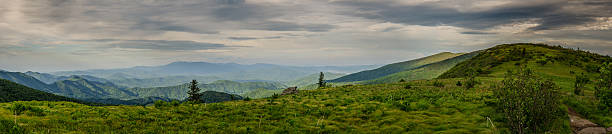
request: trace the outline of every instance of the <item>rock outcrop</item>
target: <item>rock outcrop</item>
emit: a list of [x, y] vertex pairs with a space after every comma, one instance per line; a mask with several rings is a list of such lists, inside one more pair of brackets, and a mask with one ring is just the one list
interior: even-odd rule
[[600, 126], [590, 121], [585, 119], [578, 114], [572, 109], [568, 109], [568, 113], [570, 120], [570, 125], [572, 129], [573, 132], [577, 134], [606, 134], [607, 132], [606, 128]]
[[283, 91], [281, 94], [282, 95], [297, 94], [299, 92], [297, 88], [298, 87], [290, 87], [284, 90]]

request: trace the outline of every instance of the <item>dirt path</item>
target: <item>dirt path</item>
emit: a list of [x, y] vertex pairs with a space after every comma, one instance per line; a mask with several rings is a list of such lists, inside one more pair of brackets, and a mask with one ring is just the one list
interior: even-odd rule
[[[570, 119], [570, 125], [572, 129], [572, 131], [576, 134], [605, 134], [608, 132], [612, 133], [612, 130], [606, 130], [606, 128], [600, 126], [588, 120], [587, 120], [570, 108], [568, 108], [568, 115]], [[608, 129], [612, 129], [612, 126], [611, 128]]]

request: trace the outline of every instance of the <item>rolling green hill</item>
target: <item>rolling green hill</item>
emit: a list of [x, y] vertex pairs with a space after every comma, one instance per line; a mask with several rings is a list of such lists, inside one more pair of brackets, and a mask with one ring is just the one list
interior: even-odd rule
[[31, 88], [37, 89], [42, 91], [47, 92], [53, 93], [54, 89], [54, 88], [50, 86], [43, 82], [42, 82], [35, 78], [30, 76], [23, 73], [18, 72], [14, 72], [0, 71], [0, 77], [1, 79], [5, 79]]
[[[198, 87], [203, 91], [214, 91], [227, 93], [234, 94], [242, 94], [252, 90], [261, 89], [281, 89], [287, 87], [281, 83], [267, 82], [239, 82], [224, 80], [220, 80], [211, 83], [205, 84], [199, 84]], [[150, 96], [165, 97], [173, 99], [177, 99], [181, 100], [187, 97], [187, 93], [189, 85], [187, 84], [183, 84], [181, 85], [164, 87], [146, 88], [130, 88], [126, 89], [136, 94], [140, 97], [148, 97]]]
[[386, 76], [392, 74], [413, 69], [417, 68], [421, 66], [441, 61], [461, 55], [463, 53], [456, 53], [444, 52], [433, 55], [413, 60], [386, 65], [382, 67], [376, 69], [364, 71], [359, 72], [351, 74], [329, 81], [330, 82], [346, 82], [361, 81], [370, 80]]
[[41, 101], [64, 101], [79, 102], [78, 100], [61, 96], [41, 91], [24, 86], [8, 80], [2, 79], [0, 79], [0, 102], [24, 101], [30, 101], [34, 100]]
[[160, 97], [143, 97], [145, 98], [140, 98], [127, 100], [115, 99], [114, 98], [100, 99], [93, 98], [87, 99], [83, 99], [83, 101], [89, 102], [106, 104], [119, 105], [147, 105], [152, 104], [156, 101], [162, 101], [169, 102], [175, 100], [173, 99], [166, 98]]
[[52, 91], [55, 93], [70, 97], [77, 98], [95, 98], [100, 99], [115, 98], [130, 99], [136, 97], [138, 95], [126, 90], [122, 87], [117, 86], [110, 82], [104, 83], [94, 81], [90, 81], [83, 78], [76, 76], [71, 77], [66, 80], [59, 81], [52, 84], [49, 86], [55, 87], [56, 90]]
[[501, 77], [507, 69], [514, 68], [519, 65], [529, 65], [535, 68], [539, 72], [547, 75], [572, 77], [569, 71], [580, 72], [596, 73], [603, 62], [610, 61], [610, 57], [603, 56], [598, 54], [582, 51], [564, 48], [557, 46], [550, 46], [542, 44], [524, 44], [509, 44], [499, 45], [485, 50], [480, 54], [468, 60], [457, 65], [446, 72], [439, 76], [439, 78], [456, 78], [466, 76], [470, 69], [473, 69], [478, 72], [480, 76]]
[[371, 80], [360, 82], [358, 83], [365, 84], [374, 84], [385, 83], [396, 82], [401, 80], [405, 80], [407, 81], [411, 80], [430, 79], [436, 78], [440, 75], [453, 67], [457, 64], [469, 59], [477, 55], [479, 51], [469, 53], [454, 57], [448, 59], [433, 63], [425, 65], [415, 68], [400, 72], [392, 74], [386, 76]]
[[[537, 44], [521, 43], [519, 44], [508, 44], [500, 45], [484, 50], [478, 55], [457, 65], [438, 77], [438, 79], [461, 78], [465, 77], [470, 71], [478, 73], [480, 79], [492, 79], [498, 81], [504, 78], [505, 73], [509, 70], [515, 70], [521, 66], [526, 66], [531, 69], [539, 76], [551, 80], [560, 87], [562, 95], [563, 104], [571, 108], [595, 123], [609, 127], [612, 126], [612, 111], [601, 110], [598, 106], [598, 101], [595, 96], [595, 82], [599, 81], [600, 69], [601, 65], [607, 62], [612, 62], [612, 57], [601, 55], [585, 51], [564, 48], [559, 46], [550, 46], [542, 44]], [[576, 75], [585, 73], [589, 81], [581, 95], [575, 95], [573, 92]], [[483, 83], [487, 85], [492, 83]]]

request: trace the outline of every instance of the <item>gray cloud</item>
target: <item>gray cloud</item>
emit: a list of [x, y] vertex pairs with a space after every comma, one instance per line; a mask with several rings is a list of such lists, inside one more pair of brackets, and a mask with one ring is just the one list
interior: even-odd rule
[[474, 31], [464, 31], [466, 32], [461, 32], [459, 33], [464, 34], [478, 35], [482, 35], [493, 34], [497, 34], [495, 33], [488, 32]]
[[279, 31], [301, 31], [320, 32], [326, 32], [335, 28], [336, 28], [336, 26], [327, 24], [301, 24], [290, 22], [270, 21], [266, 22], [260, 23], [259, 24], [255, 24], [250, 28], [253, 29], [258, 30]]
[[[583, 24], [593, 22], [595, 17], [610, 17], [611, 6], [609, 6], [612, 1], [600, 1], [595, 5], [578, 2], [570, 3], [566, 1], [550, 0], [546, 2], [526, 2], [520, 1], [489, 8], [490, 9], [479, 11], [462, 11], [459, 9], [450, 7], [441, 3], [432, 2], [415, 5], [398, 5], [394, 3], [386, 1], [370, 1], [366, 2], [360, 1], [345, 1], [335, 2], [335, 4], [353, 7], [358, 11], [351, 11], [341, 12], [341, 14], [349, 15], [385, 21], [415, 25], [432, 26], [447, 25], [461, 27], [478, 30], [490, 28], [497, 26], [535, 19], [541, 25], [531, 28], [533, 30], [541, 30], [558, 29], [567, 26], [574, 26]], [[566, 10], [569, 8], [580, 8], [584, 10]], [[480, 1], [470, 1], [468, 2], [475, 3]]]
[[220, 49], [224, 49], [236, 47], [240, 46], [228, 46], [223, 44], [209, 43], [198, 42], [190, 41], [178, 41], [158, 40], [127, 40], [123, 41], [120, 41], [116, 43], [112, 43], [105, 47], [124, 48], [138, 49], [157, 50], [175, 51], [190, 50], [201, 50]]
[[235, 40], [254, 40], [259, 38], [249, 37], [228, 37], [228, 39]]
[[188, 32], [192, 33], [209, 34], [216, 34], [220, 32], [216, 31], [212, 31], [202, 30], [195, 28], [183, 26], [172, 24], [168, 22], [160, 21], [154, 21], [148, 20], [144, 19], [146, 20], [141, 20], [136, 24], [130, 27], [130, 29], [137, 30], [143, 30], [162, 31], [169, 31]]

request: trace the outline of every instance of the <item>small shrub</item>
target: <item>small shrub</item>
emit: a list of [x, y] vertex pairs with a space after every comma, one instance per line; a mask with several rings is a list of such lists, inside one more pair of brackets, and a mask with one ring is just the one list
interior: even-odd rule
[[579, 95], [583, 94], [582, 93], [582, 89], [586, 86], [584, 85], [588, 84], [590, 80], [589, 79], [583, 72], [582, 74], [578, 75], [577, 74], [575, 78], [574, 89], [574, 94]]
[[250, 101], [251, 99], [251, 98], [247, 96], [247, 97], [242, 100], [246, 101]]
[[494, 91], [495, 96], [499, 99], [498, 107], [504, 113], [508, 126], [513, 133], [542, 133], [548, 131], [555, 120], [562, 116], [559, 106], [559, 98], [558, 87], [551, 80], [542, 80], [535, 76], [533, 71], [529, 69], [521, 69], [516, 73], [509, 71], [499, 87], [498, 85]]
[[480, 83], [476, 80], [476, 76], [481, 73], [479, 73], [478, 70], [470, 69], [469, 69], [467, 74], [468, 74], [466, 78], [465, 79], [465, 87], [468, 89], [475, 87], [475, 85], [479, 84]]
[[549, 62], [545, 59], [538, 59], [540, 60], [536, 60], [536, 64], [537, 63], [541, 65], [545, 65]]
[[606, 63], [600, 68], [599, 73], [600, 71], [600, 77], [597, 84], [595, 93], [598, 100], [599, 105], [598, 103], [600, 109], [604, 110], [609, 109], [607, 110], [612, 110], [612, 63]]
[[407, 82], [403, 79], [400, 79], [399, 83], [400, 82]]
[[408, 84], [404, 86], [404, 89], [411, 89], [413, 87], [409, 84]]
[[12, 121], [0, 119], [0, 133], [17, 134], [24, 134], [28, 132], [23, 128], [22, 128], [16, 124]]
[[461, 82], [462, 81], [457, 81], [456, 86], [460, 86], [459, 87], [463, 85]]
[[279, 98], [280, 95], [275, 93], [271, 96], [272, 99], [276, 99]]
[[154, 102], [155, 109], [156, 108], [161, 108], [167, 105], [167, 102], [160, 100], [158, 100]]
[[436, 87], [444, 87], [444, 84], [442, 82], [436, 81], [432, 84]]
[[177, 100], [172, 100], [174, 101], [170, 102], [170, 105], [175, 106], [179, 106], [180, 104], [181, 103]]

